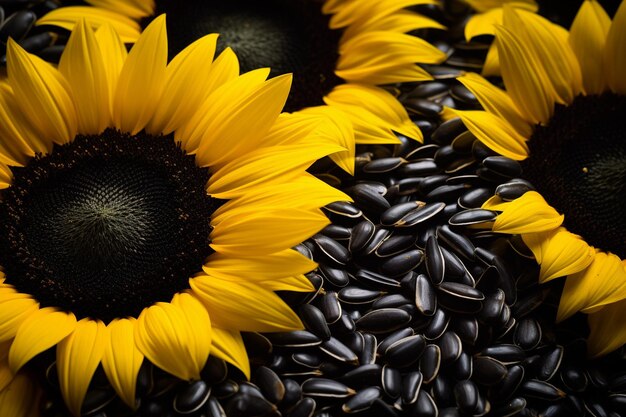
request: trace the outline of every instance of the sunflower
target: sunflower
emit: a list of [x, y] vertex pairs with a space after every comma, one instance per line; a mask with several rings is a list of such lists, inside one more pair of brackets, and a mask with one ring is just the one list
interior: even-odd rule
[[626, 6], [622, 3], [612, 21], [596, 1], [587, 1], [582, 4], [569, 32], [530, 12], [505, 6], [502, 11], [502, 25], [496, 25], [494, 30], [505, 92], [477, 74], [466, 74], [458, 80], [475, 94], [485, 111], [455, 111], [472, 133], [487, 146], [499, 154], [521, 162], [523, 174], [536, 188], [509, 202], [496, 194], [483, 207], [501, 212], [492, 226], [495, 232], [520, 234], [540, 265], [539, 279], [542, 283], [567, 275], [556, 318], [561, 322], [579, 311], [589, 314], [591, 330], [588, 347], [592, 357], [605, 354], [626, 343], [626, 326], [617, 317], [624, 312], [626, 295], [626, 216], [626, 147], [624, 117], [626, 109]]
[[70, 412], [78, 416], [90, 380], [100, 363], [116, 392], [130, 407], [134, 407], [137, 373], [144, 358], [182, 380], [198, 379], [209, 354], [231, 363], [249, 377], [250, 369], [240, 331], [287, 331], [303, 328], [298, 316], [273, 291], [311, 291], [312, 285], [304, 275], [317, 265], [291, 248], [329, 224], [319, 207], [348, 197], [305, 172], [316, 159], [344, 149], [320, 136], [325, 119], [281, 112], [290, 89], [290, 74], [268, 79], [269, 69], [259, 69], [240, 75], [237, 56], [228, 48], [213, 60], [218, 35], [201, 37], [168, 62], [165, 16], [159, 16], [146, 28], [129, 53], [111, 25], [104, 24], [95, 32], [82, 20], [71, 35], [57, 69], [8, 41], [8, 81], [0, 85], [0, 341], [8, 352], [6, 362], [18, 385], [22, 383], [18, 373], [34, 356], [55, 347], [60, 389]]
[[294, 84], [286, 105], [287, 111], [300, 111], [314, 115], [323, 113], [334, 120], [334, 126], [327, 125], [327, 134], [349, 150], [330, 156], [338, 165], [349, 173], [354, 171], [354, 144], [399, 143], [395, 133], [421, 141], [422, 135], [403, 107], [391, 93], [378, 86], [382, 85], [433, 79], [428, 73], [416, 64], [435, 64], [445, 60], [445, 54], [423, 40], [406, 33], [417, 29], [430, 28], [443, 29], [442, 25], [405, 7], [438, 3], [434, 0], [385, 0], [374, 2], [367, 0], [282, 0], [258, 1], [254, 0], [177, 2], [161, 0], [86, 0], [91, 6], [62, 7], [44, 16], [37, 24], [55, 25], [71, 29], [79, 18], [85, 17], [96, 27], [104, 22], [111, 22], [121, 34], [125, 42], [133, 42], [142, 30], [139, 22], [150, 21], [156, 14], [168, 13], [168, 30], [175, 50], [179, 50], [206, 33], [221, 33], [219, 49], [229, 46], [237, 53], [245, 70], [261, 67], [272, 67], [272, 75], [294, 73]]

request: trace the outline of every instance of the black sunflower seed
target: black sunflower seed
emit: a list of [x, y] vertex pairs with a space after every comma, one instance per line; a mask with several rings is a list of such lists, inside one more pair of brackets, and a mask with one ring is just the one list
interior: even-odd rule
[[312, 378], [302, 382], [302, 393], [307, 396], [318, 397], [345, 398], [355, 394], [355, 391], [342, 383], [331, 379], [323, 378]]
[[403, 378], [402, 387], [402, 391], [401, 396], [403, 404], [412, 404], [416, 402], [419, 394], [423, 379], [422, 374], [418, 371], [414, 371], [406, 374]]
[[375, 401], [381, 397], [381, 392], [380, 388], [376, 387], [369, 387], [358, 392], [346, 402], [342, 406], [342, 410], [346, 413], [357, 413], [369, 409]]

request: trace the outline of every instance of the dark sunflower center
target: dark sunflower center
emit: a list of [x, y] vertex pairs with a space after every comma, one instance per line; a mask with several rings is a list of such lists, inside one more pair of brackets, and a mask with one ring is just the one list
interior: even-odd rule
[[56, 147], [51, 154], [34, 158], [25, 168], [15, 168], [13, 185], [3, 193], [0, 208], [0, 261], [9, 282], [22, 292], [31, 294], [44, 305], [56, 306], [73, 312], [79, 317], [91, 317], [108, 321], [115, 317], [136, 316], [146, 307], [158, 301], [169, 301], [173, 294], [188, 287], [188, 278], [200, 270], [205, 259], [210, 253], [210, 216], [218, 203], [206, 194], [205, 187], [209, 177], [208, 170], [196, 167], [194, 157], [188, 155], [169, 137], [153, 137], [143, 134], [129, 136], [110, 129], [98, 136], [77, 136], [71, 144]]
[[604, 251], [611, 251], [624, 259], [626, 252], [626, 97], [609, 93], [598, 96], [578, 96], [569, 107], [558, 105], [552, 118], [546, 127], [537, 127], [529, 143], [531, 156], [523, 163], [525, 175], [552, 206], [565, 215], [565, 226], [571, 231], [582, 236], [588, 243]]
[[229, 46], [235, 51], [239, 59], [242, 72], [264, 67], [270, 67], [272, 76], [288, 73], [294, 73], [293, 85], [286, 107], [286, 111], [295, 111], [305, 107], [323, 104], [322, 97], [342, 81], [334, 74], [338, 53], [338, 43], [340, 32], [328, 29], [328, 17], [321, 13], [322, 1], [308, 0], [199, 0], [181, 1], [157, 0], [156, 15], [167, 12], [167, 24], [171, 57], [197, 39], [209, 33], [219, 33], [218, 52]]

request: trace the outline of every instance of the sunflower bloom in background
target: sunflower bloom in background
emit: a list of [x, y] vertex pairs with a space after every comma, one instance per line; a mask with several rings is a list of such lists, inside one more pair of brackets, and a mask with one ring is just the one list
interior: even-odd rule
[[537, 188], [510, 202], [495, 195], [484, 204], [484, 208], [501, 211], [492, 227], [495, 232], [520, 234], [540, 265], [540, 282], [547, 282], [558, 277], [567, 276], [556, 319], [561, 322], [579, 311], [589, 314], [591, 330], [588, 347], [591, 355], [596, 356], [608, 353], [626, 342], [626, 327], [619, 318], [626, 307], [626, 282], [626, 198], [626, 142], [625, 138], [626, 90], [626, 8], [623, 1], [612, 21], [596, 1], [585, 1], [581, 7], [569, 32], [530, 12], [505, 6], [502, 12], [502, 25], [495, 25], [496, 44], [506, 93], [475, 73], [464, 75], [458, 79], [477, 96], [486, 111], [455, 111], [474, 135], [495, 152], [521, 162], [524, 176]]
[[430, 80], [431, 76], [416, 64], [436, 64], [445, 60], [445, 54], [420, 38], [406, 34], [413, 30], [427, 28], [443, 29], [442, 25], [431, 19], [404, 8], [427, 4], [437, 4], [436, 0], [385, 0], [374, 2], [367, 0], [275, 0], [258, 2], [254, 0], [177, 2], [162, 0], [134, 0], [129, 2], [117, 0], [90, 0], [90, 6], [61, 7], [40, 19], [37, 24], [56, 25], [70, 30], [82, 16], [96, 27], [104, 22], [110, 22], [121, 33], [124, 42], [133, 42], [140, 32], [139, 20], [150, 21], [156, 14], [167, 13], [171, 45], [178, 51], [206, 33], [220, 33], [219, 48], [232, 47], [240, 58], [244, 70], [271, 66], [273, 75], [294, 73], [294, 84], [286, 105], [287, 111], [300, 111], [313, 118], [322, 114], [334, 121], [334, 125], [324, 124], [321, 134], [332, 138], [346, 148], [344, 152], [332, 154], [331, 158], [344, 170], [353, 174], [355, 144], [399, 143], [395, 133], [417, 140], [422, 140], [422, 134], [393, 95], [379, 85]]
[[[329, 224], [319, 207], [348, 197], [304, 172], [315, 160], [343, 149], [317, 135], [323, 120], [281, 112], [290, 89], [290, 74], [268, 79], [269, 69], [260, 69], [240, 75], [237, 56], [228, 48], [213, 60], [218, 35], [205, 35], [169, 61], [165, 17], [160, 15], [148, 26], [129, 53], [111, 25], [103, 25], [95, 32], [82, 20], [72, 34], [57, 69], [21, 49], [14, 41], [8, 44], [8, 81], [0, 86], [0, 222], [2, 230], [0, 241], [0, 342], [7, 352], [4, 370], [18, 376], [0, 394], [0, 411], [11, 387], [23, 383], [19, 371], [35, 356], [55, 346], [60, 390], [71, 413], [77, 416], [94, 371], [101, 364], [114, 390], [130, 407], [134, 407], [137, 372], [145, 359], [182, 380], [197, 379], [210, 354], [231, 363], [249, 377], [250, 369], [240, 331], [288, 331], [302, 327], [299, 318], [273, 291], [311, 291], [312, 285], [304, 275], [317, 265], [291, 248]], [[29, 410], [22, 408], [11, 416], [31, 415]]]

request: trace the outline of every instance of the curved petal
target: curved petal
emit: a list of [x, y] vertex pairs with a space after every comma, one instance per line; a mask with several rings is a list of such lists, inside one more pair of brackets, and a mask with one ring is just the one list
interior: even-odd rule
[[14, 377], [14, 374], [11, 370], [8, 364], [8, 355], [11, 343], [11, 341], [0, 343], [0, 393], [10, 384]]
[[521, 115], [515, 104], [506, 92], [495, 86], [481, 76], [475, 73], [467, 73], [456, 79], [460, 82], [475, 95], [485, 110], [507, 121], [519, 134], [525, 138], [529, 138], [532, 134], [532, 125], [527, 122]]
[[103, 131], [111, 122], [110, 108], [111, 102], [107, 74], [103, 57], [92, 29], [88, 27], [85, 20], [81, 20], [71, 34], [59, 63], [59, 71], [69, 82], [76, 109], [78, 127], [78, 131], [83, 134], [97, 134]]
[[230, 199], [238, 197], [260, 186], [265, 186], [289, 181], [301, 175], [312, 163], [326, 155], [342, 151], [342, 147], [332, 143], [303, 143], [305, 144], [286, 145], [263, 148], [240, 157], [221, 168], [212, 175], [208, 183], [207, 190], [214, 198]]
[[481, 11], [481, 13], [475, 14], [470, 17], [464, 29], [465, 38], [468, 42], [476, 36], [489, 35], [495, 36], [495, 27], [502, 24], [503, 9], [500, 6], [489, 10]]
[[195, 41], [178, 54], [168, 65], [166, 71], [167, 78], [164, 91], [155, 113], [146, 130], [153, 134], [168, 134], [177, 129], [190, 119], [201, 104], [211, 92], [208, 85], [212, 83], [211, 66], [216, 48], [218, 34], [210, 34]]
[[619, 257], [610, 253], [598, 252], [590, 266], [581, 272], [569, 276], [566, 281], [557, 313], [557, 321], [561, 321], [580, 311], [585, 312], [592, 309], [626, 299], [626, 268]]
[[284, 107], [288, 96], [292, 80], [292, 74], [286, 74], [269, 79], [247, 97], [245, 101], [236, 106], [226, 105], [212, 109], [210, 122], [206, 127], [207, 133], [199, 143], [196, 158], [206, 165], [223, 165], [262, 146], [265, 134], [269, 131]]
[[495, 45], [497, 45], [498, 52], [502, 75], [507, 92], [516, 104], [520, 112], [528, 122], [535, 124], [540, 123], [547, 123], [553, 112], [556, 98], [543, 68], [534, 55], [511, 31], [503, 26], [497, 26]]
[[305, 292], [310, 292], [315, 291], [315, 288], [311, 281], [303, 275], [296, 275], [291, 277], [269, 280], [263, 282], [263, 286], [267, 289], [273, 291], [282, 291]]
[[322, 12], [326, 14], [332, 14], [329, 26], [334, 29], [341, 28], [356, 23], [360, 20], [366, 20], [371, 17], [380, 17], [385, 16], [403, 8], [413, 6], [425, 4], [435, 4], [435, 0], [381, 0], [374, 3], [368, 4], [368, 7], [364, 7], [361, 1], [332, 0], [326, 1], [322, 7]]
[[395, 131], [400, 134], [419, 141], [424, 140], [421, 132], [414, 122], [410, 119], [406, 110], [394, 96], [385, 90], [377, 87], [352, 84], [343, 84], [334, 88], [324, 99], [325, 103], [329, 105], [355, 105], [367, 111], [380, 120], [378, 123]]
[[626, 343], [626, 326], [620, 325], [616, 325], [616, 323], [622, 323], [626, 313], [626, 299], [618, 302], [607, 305], [599, 311], [589, 315], [588, 320], [590, 331], [587, 346], [589, 356], [594, 357], [602, 356], [611, 352], [619, 348]]
[[599, 3], [595, 1], [584, 1], [581, 6], [574, 20], [569, 33], [568, 41], [577, 57], [582, 72], [584, 89], [587, 94], [599, 94], [603, 92], [606, 86], [605, 71], [603, 65], [605, 42], [611, 23], [610, 18]]
[[213, 330], [212, 349], [211, 354], [233, 365], [243, 372], [246, 378], [250, 379], [250, 364], [243, 340], [239, 331], [217, 328], [213, 327], [212, 332]]
[[3, 284], [0, 288], [0, 343], [10, 340], [14, 337], [24, 321], [37, 311], [39, 310], [39, 304], [33, 299], [29, 295], [20, 293], [8, 285]]
[[76, 113], [68, 84], [59, 71], [40, 58], [28, 53], [10, 38], [7, 45], [7, 61], [8, 81], [14, 92], [15, 99], [24, 114], [31, 122], [43, 139], [48, 143], [64, 144], [73, 139], [77, 131]]
[[134, 43], [139, 37], [141, 32], [139, 23], [130, 18], [117, 12], [100, 8], [85, 6], [64, 6], [51, 11], [46, 14], [35, 23], [38, 25], [48, 25], [57, 26], [72, 31], [76, 23], [84, 19], [95, 29], [106, 24], [111, 24], [125, 43]]
[[[244, 253], [259, 255], [269, 254], [287, 249], [300, 243], [320, 230], [330, 223], [327, 217], [319, 211], [315, 211], [299, 209], [291, 209], [287, 211], [280, 209], [268, 209], [255, 214], [250, 214], [243, 217], [229, 217], [216, 225], [211, 235], [212, 239], [211, 247], [217, 252], [233, 255]], [[267, 233], [271, 233], [271, 239], [268, 239]]]
[[[176, 139], [181, 141], [188, 153], [196, 152], [201, 142], [210, 143], [221, 140], [207, 127], [217, 120], [228, 120], [233, 109], [237, 109], [247, 101], [249, 97], [262, 88], [270, 72], [269, 67], [253, 70], [225, 82], [211, 93], [197, 109], [195, 113], [176, 133]], [[209, 166], [213, 160], [197, 161], [198, 165]], [[229, 64], [227, 57], [223, 65]], [[227, 53], [226, 57], [232, 55]]]
[[144, 357], [135, 344], [134, 329], [136, 320], [133, 318], [128, 319], [117, 319], [108, 324], [108, 336], [106, 341], [102, 359], [102, 366], [111, 385], [122, 400], [130, 407], [134, 409], [136, 406], [136, 401], [135, 397], [137, 376]]
[[496, 8], [501, 8], [504, 4], [508, 4], [514, 7], [526, 9], [534, 12], [538, 10], [538, 6], [535, 0], [463, 0], [468, 4], [475, 10], [481, 13], [487, 12], [491, 9]]
[[74, 331], [77, 326], [76, 318], [73, 313], [69, 313], [58, 311], [54, 308], [50, 307], [46, 307], [31, 313], [18, 329], [10, 349], [8, 360], [11, 370], [15, 373], [32, 358], [42, 352], [56, 345]]
[[77, 417], [81, 415], [81, 407], [91, 380], [102, 358], [108, 334], [106, 326], [101, 322], [86, 318], [78, 321], [73, 332], [66, 338], [60, 342], [57, 348], [57, 367], [60, 389], [66, 404], [71, 413]]
[[551, 231], [536, 233], [531, 233], [522, 235], [522, 239], [531, 250], [540, 266], [539, 283], [545, 283], [555, 278], [565, 276], [579, 272], [588, 267], [594, 259], [595, 255], [595, 250], [586, 243], [580, 236], [570, 233], [564, 227]]
[[142, 311], [135, 326], [135, 338], [137, 346], [147, 359], [163, 370], [184, 380], [200, 379], [200, 372], [204, 366], [209, 355], [211, 336], [211, 321], [207, 312], [197, 300], [188, 298], [190, 294], [181, 294], [182, 297], [176, 297], [169, 303], [159, 302]]
[[35, 135], [27, 129], [28, 123], [24, 118], [22, 113], [17, 107], [10, 87], [5, 83], [0, 83], [0, 135], [3, 139], [0, 143], [0, 163], [15, 166], [23, 166], [37, 152], [45, 153], [49, 150], [42, 142], [38, 141]]
[[124, 15], [136, 20], [153, 15], [155, 10], [155, 0], [85, 0], [85, 2], [93, 6], [108, 9]]
[[301, 321], [288, 305], [273, 292], [265, 289], [260, 285], [250, 283], [230, 281], [204, 275], [201, 275], [190, 279], [189, 283], [194, 293], [205, 306], [209, 312], [215, 327], [237, 331], [253, 331], [264, 332], [291, 331], [303, 328]]
[[114, 98], [113, 119], [115, 126], [123, 132], [128, 132], [134, 135], [143, 129], [154, 114], [162, 93], [165, 83], [168, 51], [165, 19], [165, 15], [161, 15], [153, 20], [143, 33], [128, 55], [120, 74]]
[[353, 201], [348, 195], [329, 185], [307, 173], [304, 174], [290, 181], [278, 184], [257, 187], [249, 192], [237, 198], [229, 200], [215, 211], [212, 216], [212, 224], [217, 224], [224, 218], [234, 215], [239, 215], [249, 211], [258, 211], [258, 208], [281, 208], [286, 209], [297, 208], [310, 210], [325, 206], [333, 202], [342, 201]]
[[330, 155], [330, 157], [338, 166], [351, 175], [354, 175], [355, 147], [355, 129], [349, 119], [344, 112], [336, 108], [325, 106], [318, 106], [304, 109], [297, 114], [305, 113], [309, 115], [316, 115], [320, 117], [320, 121], [315, 131], [315, 140], [326, 141], [330, 143], [335, 143], [343, 149]]
[[114, 29], [110, 24], [102, 24], [95, 33], [95, 36], [101, 53], [107, 80], [106, 84], [109, 91], [109, 105], [110, 103], [109, 116], [112, 122], [113, 106], [113, 99], [115, 95], [120, 74], [128, 54], [124, 44]]
[[542, 76], [545, 75], [544, 80], [550, 84], [557, 101], [562, 104], [569, 104], [582, 90], [582, 78], [578, 62], [566, 39], [562, 39], [556, 25], [544, 18], [534, 13], [523, 11], [518, 11], [510, 6], [504, 6], [503, 23], [506, 28], [521, 41], [525, 48], [536, 58], [535, 62], [543, 68]]
[[427, 28], [432, 29], [445, 29], [445, 26], [433, 19], [421, 15], [409, 10], [399, 10], [391, 14], [381, 17], [377, 16], [365, 21], [356, 22], [344, 29], [340, 42], [346, 42], [363, 32], [368, 31], [386, 31], [402, 33], [407, 33], [414, 30]]
[[203, 269], [205, 273], [211, 276], [219, 277], [225, 280], [246, 281], [261, 281], [284, 278], [293, 275], [308, 273], [317, 267], [317, 263], [307, 258], [296, 251], [291, 249], [287, 249], [282, 251], [262, 256], [244, 257], [240, 257], [215, 253], [209, 256]]
[[[351, 39], [340, 46], [340, 55], [337, 61], [335, 74], [340, 77], [350, 82], [372, 84], [381, 84], [393, 82], [416, 81], [431, 79], [430, 75], [414, 67], [414, 63], [435, 64], [443, 62], [446, 56], [443, 52], [422, 39], [405, 34], [385, 31], [374, 31], [364, 33]], [[405, 64], [415, 68], [413, 79], [406, 79]]]
[[626, 50], [626, 2], [622, 1], [614, 17], [607, 36], [604, 51], [604, 67], [606, 80], [611, 90], [615, 93], [624, 95], [626, 92], [626, 77], [623, 75], [626, 74], [626, 53], [623, 52]]
[[564, 219], [564, 215], [559, 215], [558, 212], [547, 203], [540, 194], [534, 191], [529, 191], [507, 205], [503, 212], [497, 217], [493, 225], [493, 230], [497, 232], [513, 234], [542, 232], [558, 228], [562, 223]]
[[483, 143], [489, 148], [502, 155], [515, 160], [523, 160], [527, 158], [529, 154], [528, 146], [526, 143], [526, 138], [505, 120], [493, 114], [483, 111], [463, 111], [451, 109], [454, 114], [461, 118], [466, 127]]
[[39, 416], [41, 403], [40, 405], [41, 392], [36, 382], [30, 378], [24, 372], [16, 375], [8, 386], [4, 390], [0, 391], [0, 415], [14, 417], [30, 417]]

